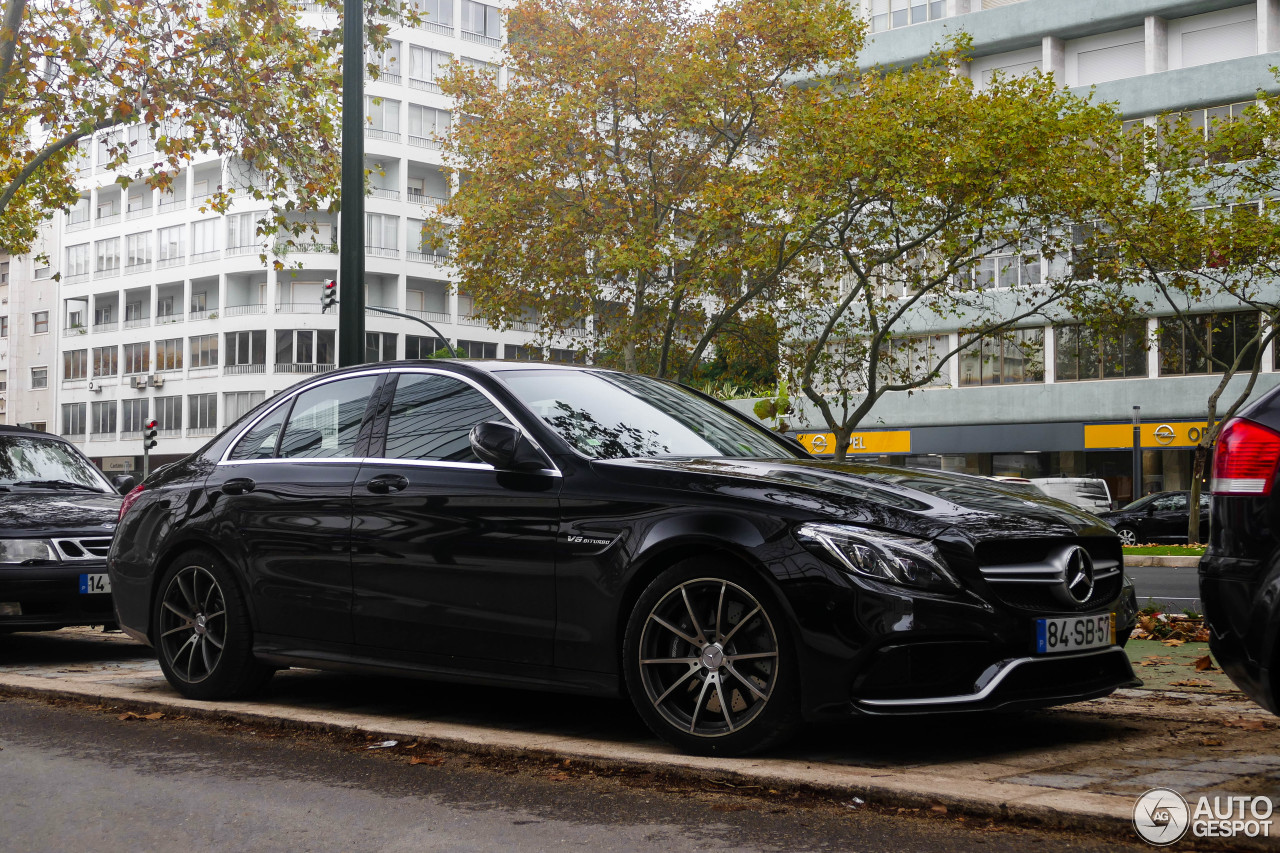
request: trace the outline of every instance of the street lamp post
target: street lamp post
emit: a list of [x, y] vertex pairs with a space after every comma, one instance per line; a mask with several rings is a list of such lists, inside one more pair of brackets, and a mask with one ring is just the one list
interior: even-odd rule
[[343, 46], [342, 159], [340, 196], [338, 350], [339, 367], [361, 364], [365, 358], [364, 265], [364, 148], [363, 79], [364, 41], [362, 0], [344, 0]]
[[1132, 466], [1133, 490], [1132, 499], [1136, 500], [1141, 497], [1142, 489], [1142, 458], [1140, 406], [1133, 406], [1133, 443]]

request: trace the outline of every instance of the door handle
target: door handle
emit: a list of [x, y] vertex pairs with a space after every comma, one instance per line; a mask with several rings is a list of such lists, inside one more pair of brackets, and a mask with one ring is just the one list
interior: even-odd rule
[[232, 478], [224, 482], [220, 487], [222, 492], [227, 495], [241, 495], [253, 491], [256, 486], [256, 482], [249, 478]]
[[396, 474], [387, 474], [372, 478], [366, 485], [367, 490], [376, 494], [385, 494], [404, 490], [409, 484], [406, 477]]

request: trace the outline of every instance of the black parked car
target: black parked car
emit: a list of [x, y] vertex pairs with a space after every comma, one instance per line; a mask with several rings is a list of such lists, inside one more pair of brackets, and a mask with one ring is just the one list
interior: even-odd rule
[[1223, 427], [1216, 444], [1210, 486], [1212, 494], [1212, 524], [1208, 547], [1199, 565], [1200, 592], [1210, 630], [1210, 650], [1233, 682], [1260, 705], [1280, 715], [1280, 495], [1274, 489], [1280, 455], [1280, 387], [1251, 404]]
[[111, 482], [71, 444], [60, 437], [18, 427], [0, 426], [0, 632], [48, 630], [77, 625], [114, 623], [106, 558], [117, 521], [121, 500]]
[[626, 693], [657, 734], [692, 753], [737, 754], [779, 743], [805, 719], [1040, 706], [1101, 696], [1136, 680], [1121, 647], [1136, 619], [1132, 588], [1122, 576], [1120, 542], [1110, 529], [1085, 513], [977, 478], [821, 461], [706, 396], [671, 384], [616, 372], [554, 365], [432, 361], [369, 366], [328, 374], [265, 402], [197, 453], [153, 477], [127, 497], [109, 561], [120, 623], [133, 637], [155, 645], [166, 676], [184, 696], [212, 699], [251, 694], [279, 667], [294, 665], [399, 673], [599, 695]]
[[[1190, 493], [1186, 491], [1167, 491], [1146, 496], [1130, 503], [1118, 510], [1099, 513], [1098, 517], [1113, 525], [1123, 545], [1164, 542], [1186, 542], [1189, 523], [1189, 507]], [[1200, 511], [1200, 542], [1208, 536], [1209, 524], [1210, 496], [1203, 492], [1199, 497]]]

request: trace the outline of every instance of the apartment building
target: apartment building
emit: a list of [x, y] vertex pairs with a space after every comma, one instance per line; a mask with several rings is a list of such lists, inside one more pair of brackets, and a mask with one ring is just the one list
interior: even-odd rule
[[[14, 364], [23, 365], [9, 386], [10, 418], [41, 422], [75, 442], [108, 473], [140, 472], [142, 424], [155, 417], [159, 432], [152, 467], [190, 453], [261, 400], [304, 378], [335, 367], [337, 316], [321, 313], [321, 287], [337, 276], [336, 217], [318, 216], [314, 240], [290, 251], [282, 271], [261, 257], [275, 248], [254, 235], [264, 207], [242, 200], [221, 217], [202, 208], [211, 191], [243, 182], [241, 165], [212, 155], [194, 160], [164, 195], [138, 184], [122, 189], [105, 163], [106, 143], [100, 138], [81, 146], [78, 176], [81, 200], [46, 233], [47, 266], [16, 258], [13, 264], [38, 287], [20, 288], [31, 304], [8, 306]], [[455, 119], [437, 81], [455, 60], [497, 74], [503, 36], [499, 6], [469, 0], [418, 0], [424, 23], [393, 32], [389, 51], [376, 59], [382, 73], [365, 83], [365, 157], [373, 193], [365, 201], [366, 303], [406, 313], [430, 323], [464, 355], [476, 357], [542, 357], [528, 347], [528, 331], [494, 332], [473, 315], [469, 297], [457, 289], [447, 247], [424, 246], [422, 223], [453, 191], [442, 167], [440, 136]], [[424, 357], [444, 347], [444, 342], [422, 323], [367, 312], [367, 360]], [[148, 163], [153, 153], [144, 129], [128, 129], [135, 143], [133, 163]], [[17, 406], [18, 394], [31, 395], [46, 382], [51, 396]], [[320, 24], [336, 26], [318, 6], [307, 10]]]
[[[1205, 401], [1220, 377], [1211, 374], [1169, 319], [1154, 316], [1137, 323], [1119, 343], [1120, 355], [1070, 320], [1018, 330], [1019, 348], [988, 341], [950, 362], [943, 380], [914, 394], [890, 394], [880, 401], [865, 423], [875, 426], [854, 436], [854, 451], [865, 458], [987, 475], [1105, 477], [1119, 500], [1154, 490], [1189, 486], [1191, 451], [1203, 428]], [[958, 71], [983, 87], [996, 70], [1012, 75], [1040, 68], [1074, 91], [1118, 104], [1124, 121], [1153, 121], [1158, 114], [1182, 111], [1203, 128], [1255, 101], [1257, 92], [1278, 89], [1269, 67], [1280, 64], [1280, 1], [1268, 0], [857, 0], [870, 22], [870, 37], [861, 59], [865, 64], [904, 65], [918, 60], [950, 34], [965, 31], [974, 39], [973, 59]], [[1225, 303], [1200, 306], [1206, 317], [1217, 312], [1213, 344], [1231, 352], [1256, 327], [1258, 316]], [[976, 275], [1009, 275], [1011, 286], [1047, 273], [1042, 259], [1020, 264], [993, 257]], [[1139, 406], [1142, 422], [1143, 484], [1131, 481], [1133, 407]], [[807, 412], [803, 439], [818, 451], [830, 452], [833, 439], [814, 412]], [[913, 331], [947, 352], [958, 343], [954, 329], [922, 327]], [[1258, 394], [1280, 383], [1280, 352], [1267, 352]], [[1159, 346], [1143, 347], [1143, 340], [1159, 339]], [[1243, 383], [1232, 381], [1228, 395]]]

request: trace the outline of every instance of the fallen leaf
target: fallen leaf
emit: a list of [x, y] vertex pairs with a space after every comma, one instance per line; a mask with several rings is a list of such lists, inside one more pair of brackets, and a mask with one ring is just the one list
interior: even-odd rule
[[155, 712], [150, 714], [144, 715], [141, 719], [152, 721], [163, 719], [165, 715], [163, 712]]
[[415, 756], [410, 758], [409, 765], [420, 765], [437, 766], [442, 764], [444, 760], [443, 758], [435, 757], [421, 757]]
[[1170, 686], [1199, 687], [1209, 687], [1213, 686], [1211, 682], [1198, 679], [1190, 679], [1188, 680], [1183, 680], [1170, 682]]
[[1222, 746], [1223, 742], [1221, 739], [1208, 737], [1201, 739], [1199, 743], [1203, 746]]
[[1194, 663], [1195, 669], [1199, 672], [1216, 670], [1216, 669], [1209, 655], [1204, 655], [1196, 660]]
[[1162, 642], [1165, 647], [1175, 648], [1184, 644], [1186, 640], [1178, 639], [1169, 639]]
[[1241, 720], [1227, 721], [1224, 725], [1231, 727], [1249, 731], [1260, 731], [1265, 730], [1269, 727], [1266, 721], [1258, 719], [1239, 719]]
[[550, 781], [556, 782], [561, 781], [566, 781], [570, 778], [568, 774], [562, 773], [557, 773], [551, 775], [547, 777]]
[[941, 814], [945, 814], [949, 811], [945, 805], [935, 805], [930, 808], [930, 811]]

